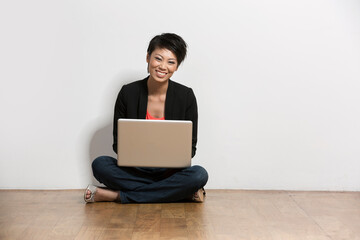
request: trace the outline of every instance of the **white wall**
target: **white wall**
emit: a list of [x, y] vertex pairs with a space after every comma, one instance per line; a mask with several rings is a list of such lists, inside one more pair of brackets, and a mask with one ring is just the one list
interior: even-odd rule
[[178, 32], [189, 44], [189, 56], [172, 79], [193, 88], [198, 99], [199, 111], [199, 136], [198, 153], [193, 162], [203, 165], [210, 174], [208, 188], [320, 190], [360, 190], [360, 2], [356, 0], [319, 0], [289, 1], [285, 0], [225, 1], [118, 1], [71, 1], [20, 0], [0, 2], [0, 110], [0, 188], [51, 189], [84, 188], [91, 180], [90, 160], [99, 155], [111, 153], [112, 112], [116, 95], [123, 84], [146, 76], [146, 50], [148, 42], [154, 35], [164, 32]]

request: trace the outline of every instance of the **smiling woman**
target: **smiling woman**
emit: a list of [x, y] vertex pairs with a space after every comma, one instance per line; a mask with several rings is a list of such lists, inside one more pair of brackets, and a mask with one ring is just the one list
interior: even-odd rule
[[163, 48], [156, 48], [152, 53], [147, 55], [148, 69], [150, 75], [148, 79], [148, 103], [147, 112], [151, 115], [156, 118], [164, 118], [164, 107], [166, 96], [166, 91], [168, 87], [168, 81], [169, 79], [177, 69], [178, 64], [177, 63], [176, 56], [170, 50]]
[[[196, 154], [198, 113], [196, 99], [192, 89], [175, 82], [170, 79], [186, 56], [186, 42], [179, 36], [172, 33], [166, 33], [154, 37], [150, 42], [146, 57], [149, 75], [144, 79], [123, 86], [119, 93], [115, 106], [113, 132], [113, 149], [117, 154], [117, 123], [119, 118], [170, 120], [192, 120], [192, 157]], [[101, 156], [94, 160], [92, 166], [94, 176], [100, 182], [105, 184], [107, 188], [100, 188], [90, 185], [85, 191], [84, 198], [86, 202], [115, 201], [123, 203], [140, 202], [172, 202], [189, 199], [198, 202], [202, 202], [205, 194], [203, 189], [208, 179], [207, 171], [202, 166], [193, 166], [185, 168], [172, 169], [166, 168], [122, 167], [117, 166], [117, 160], [108, 156]]]
[[178, 64], [177, 63], [176, 56], [170, 50], [163, 48], [157, 48], [150, 54], [152, 55], [147, 55], [148, 69], [150, 76], [151, 81], [167, 81], [177, 69]]

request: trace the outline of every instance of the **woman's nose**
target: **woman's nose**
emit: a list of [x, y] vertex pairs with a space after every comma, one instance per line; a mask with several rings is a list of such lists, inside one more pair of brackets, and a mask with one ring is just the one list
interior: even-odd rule
[[165, 69], [166, 67], [164, 63], [160, 63], [159, 68], [161, 69]]

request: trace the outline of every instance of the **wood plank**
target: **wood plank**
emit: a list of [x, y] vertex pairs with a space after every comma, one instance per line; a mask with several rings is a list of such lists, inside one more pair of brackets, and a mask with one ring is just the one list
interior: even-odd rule
[[360, 192], [316, 192], [270, 191], [220, 190], [208, 190], [206, 199], [204, 203], [131, 204], [105, 203], [84, 204], [82, 197], [83, 190], [59, 191], [18, 191], [0, 190], [0, 239], [134, 239], [236, 239], [300, 239], [332, 240], [337, 239], [360, 239]]

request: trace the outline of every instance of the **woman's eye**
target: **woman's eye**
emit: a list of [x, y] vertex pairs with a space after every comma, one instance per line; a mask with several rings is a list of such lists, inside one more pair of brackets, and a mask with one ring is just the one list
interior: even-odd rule
[[154, 58], [159, 61], [161, 60], [161, 58], [157, 57]]
[[168, 62], [171, 64], [175, 64], [176, 63], [172, 61]]

